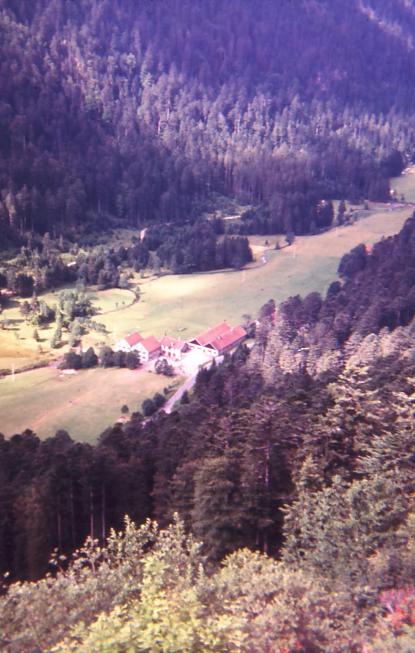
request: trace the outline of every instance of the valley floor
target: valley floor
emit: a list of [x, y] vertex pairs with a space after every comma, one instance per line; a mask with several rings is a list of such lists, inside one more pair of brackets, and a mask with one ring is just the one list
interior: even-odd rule
[[[140, 302], [132, 303], [132, 292], [115, 290], [96, 293], [94, 301], [100, 310], [95, 319], [106, 326], [109, 336], [92, 333], [83, 340], [83, 346], [114, 345], [119, 338], [137, 330], [144, 335], [162, 336], [166, 334], [186, 340], [218, 322], [227, 320], [232, 324], [240, 323], [245, 315], [255, 317], [260, 307], [272, 297], [277, 304], [291, 295], [305, 295], [313, 291], [324, 292], [335, 278], [339, 259], [359, 243], [372, 244], [399, 231], [406, 220], [413, 212], [413, 206], [405, 205], [392, 208], [387, 205], [373, 205], [366, 215], [350, 226], [336, 228], [316, 236], [297, 237], [292, 246], [275, 250], [276, 236], [253, 236], [251, 242], [257, 261], [243, 270], [202, 274], [155, 277], [134, 280], [140, 284]], [[161, 390], [171, 381], [163, 377], [144, 370], [106, 369], [84, 370], [72, 376], [65, 376], [55, 369], [49, 367], [0, 378], [0, 431], [9, 436], [30, 427], [42, 438], [50, 436], [59, 428], [66, 429], [75, 439], [93, 441], [102, 430], [119, 418], [121, 405], [127, 404], [131, 411], [139, 410], [142, 400]], [[26, 333], [19, 339], [19, 322], [14, 330], [0, 332], [0, 367], [25, 365], [40, 357], [50, 358], [50, 353], [40, 355], [38, 346], [34, 347]], [[11, 309], [13, 319], [19, 320], [18, 309], [17, 305]]]

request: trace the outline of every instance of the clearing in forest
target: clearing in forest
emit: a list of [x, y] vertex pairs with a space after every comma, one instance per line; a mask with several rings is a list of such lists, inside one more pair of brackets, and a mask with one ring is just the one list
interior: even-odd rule
[[[299, 294], [303, 296], [312, 291], [324, 292], [335, 278], [340, 257], [360, 243], [372, 244], [384, 237], [397, 233], [414, 209], [409, 206], [393, 210], [386, 206], [376, 206], [356, 223], [315, 236], [298, 237], [291, 246], [275, 250], [276, 236], [252, 236], [251, 241], [257, 260], [245, 269], [200, 274], [141, 278], [137, 275], [133, 282], [140, 284], [140, 300], [132, 305], [133, 293], [116, 289], [97, 293], [94, 301], [99, 309], [96, 320], [107, 327], [109, 335], [93, 332], [83, 338], [83, 347], [94, 345], [97, 351], [102, 343], [113, 345], [118, 338], [137, 330], [144, 335], [162, 336], [166, 334], [186, 339], [223, 320], [233, 324], [241, 323], [243, 314], [255, 316], [262, 305], [272, 297], [277, 303], [292, 295]], [[0, 430], [8, 436], [30, 427], [42, 437], [51, 436], [59, 428], [66, 429], [76, 440], [93, 441], [100, 432], [119, 418], [121, 405], [127, 404], [131, 411], [138, 410], [144, 398], [150, 397], [170, 383], [169, 379], [141, 370], [135, 371], [99, 368], [81, 371], [73, 376], [62, 375], [52, 367], [32, 371], [0, 379]], [[39, 330], [40, 342], [36, 343], [31, 335], [32, 328], [25, 325], [19, 310], [18, 302], [14, 300], [14, 306], [5, 312], [12, 322], [10, 330], [0, 331], [0, 367], [18, 367], [39, 357], [57, 356], [65, 349], [51, 351], [47, 349], [54, 327]], [[46, 300], [53, 305], [54, 295], [46, 295]], [[285, 244], [283, 237], [278, 237], [280, 244]]]
[[292, 295], [299, 294], [303, 296], [312, 291], [325, 292], [330, 283], [335, 280], [339, 261], [346, 252], [361, 243], [373, 244], [381, 239], [399, 232], [406, 219], [412, 214], [414, 208], [408, 207], [392, 210], [384, 206], [377, 206], [355, 224], [334, 229], [318, 235], [297, 237], [293, 245], [277, 250], [273, 249], [277, 240], [284, 246], [283, 236], [254, 236], [250, 238], [258, 261], [239, 271], [230, 271], [202, 273], [187, 275], [170, 275], [137, 280], [141, 290], [139, 302], [118, 314], [114, 313], [99, 317], [115, 340], [135, 330], [146, 335], [162, 336], [166, 333], [186, 339], [223, 320], [227, 320], [231, 323], [240, 323], [244, 314], [255, 316], [262, 305], [272, 297], [278, 303]]
[[141, 410], [141, 402], [170, 385], [178, 386], [182, 380], [181, 376], [171, 379], [140, 369], [134, 370], [114, 368], [98, 368], [80, 371], [71, 375], [63, 374], [59, 370], [49, 367], [35, 370], [0, 379], [0, 430], [7, 438], [30, 427], [42, 439], [52, 436], [59, 429], [67, 430], [74, 440], [89, 442], [94, 442], [100, 433], [119, 419], [121, 415], [121, 408], [125, 403], [131, 412]]

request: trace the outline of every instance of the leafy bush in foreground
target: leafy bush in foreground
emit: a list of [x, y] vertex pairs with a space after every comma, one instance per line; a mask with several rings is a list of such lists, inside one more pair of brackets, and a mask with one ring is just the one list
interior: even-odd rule
[[36, 583], [15, 583], [0, 601], [0, 647], [6, 653], [26, 653], [40, 651], [91, 653], [97, 651], [103, 653], [146, 652], [235, 652], [274, 651], [280, 653], [308, 653], [326, 651], [332, 653], [361, 652], [373, 629], [370, 618], [375, 614], [356, 604], [346, 586], [345, 591], [333, 590], [330, 584], [305, 572], [293, 569], [264, 555], [243, 549], [229, 556], [215, 573], [208, 576], [198, 543], [185, 534], [183, 524], [177, 519], [165, 531], [149, 521], [138, 528], [127, 518], [124, 532], [112, 533], [105, 548], [89, 540], [67, 568]]

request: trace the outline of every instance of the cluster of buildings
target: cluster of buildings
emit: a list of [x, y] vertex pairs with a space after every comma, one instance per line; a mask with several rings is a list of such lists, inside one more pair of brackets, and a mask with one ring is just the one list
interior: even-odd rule
[[186, 341], [166, 336], [159, 340], [153, 336], [143, 337], [137, 331], [118, 341], [115, 346], [115, 351], [133, 352], [137, 353], [142, 363], [147, 362], [162, 355], [172, 361], [180, 361], [185, 353], [191, 350], [198, 350], [213, 357], [220, 356], [236, 346], [246, 338], [247, 334], [244, 328], [240, 326], [231, 327], [225, 321], [209, 329], [193, 339]]

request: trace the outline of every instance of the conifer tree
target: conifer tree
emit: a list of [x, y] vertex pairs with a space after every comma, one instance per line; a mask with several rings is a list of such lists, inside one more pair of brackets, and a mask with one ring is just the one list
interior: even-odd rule
[[370, 380], [366, 368], [359, 367], [348, 369], [338, 377], [337, 381], [329, 386], [333, 404], [319, 420], [310, 433], [305, 437], [303, 450], [305, 454], [311, 454], [316, 463], [320, 465], [321, 471], [327, 482], [333, 474], [339, 474], [351, 479], [361, 447], [376, 434], [381, 432], [383, 415], [385, 410], [379, 395], [379, 391], [370, 389]]
[[241, 492], [240, 481], [240, 467], [238, 459], [238, 454], [230, 449], [221, 456], [206, 458], [201, 462], [195, 475], [194, 502], [191, 515], [192, 523], [192, 529], [196, 538], [202, 540], [204, 544], [204, 551], [211, 561], [218, 561], [226, 554], [237, 549], [241, 542], [245, 519], [245, 509]]
[[415, 488], [415, 477], [414, 473], [415, 465], [415, 378], [408, 379], [412, 387], [411, 395], [401, 391], [393, 393], [391, 410], [393, 414], [380, 433], [376, 434], [362, 445], [363, 450], [358, 465], [359, 471], [370, 478], [374, 474], [382, 474], [391, 478], [407, 492], [412, 492]]

